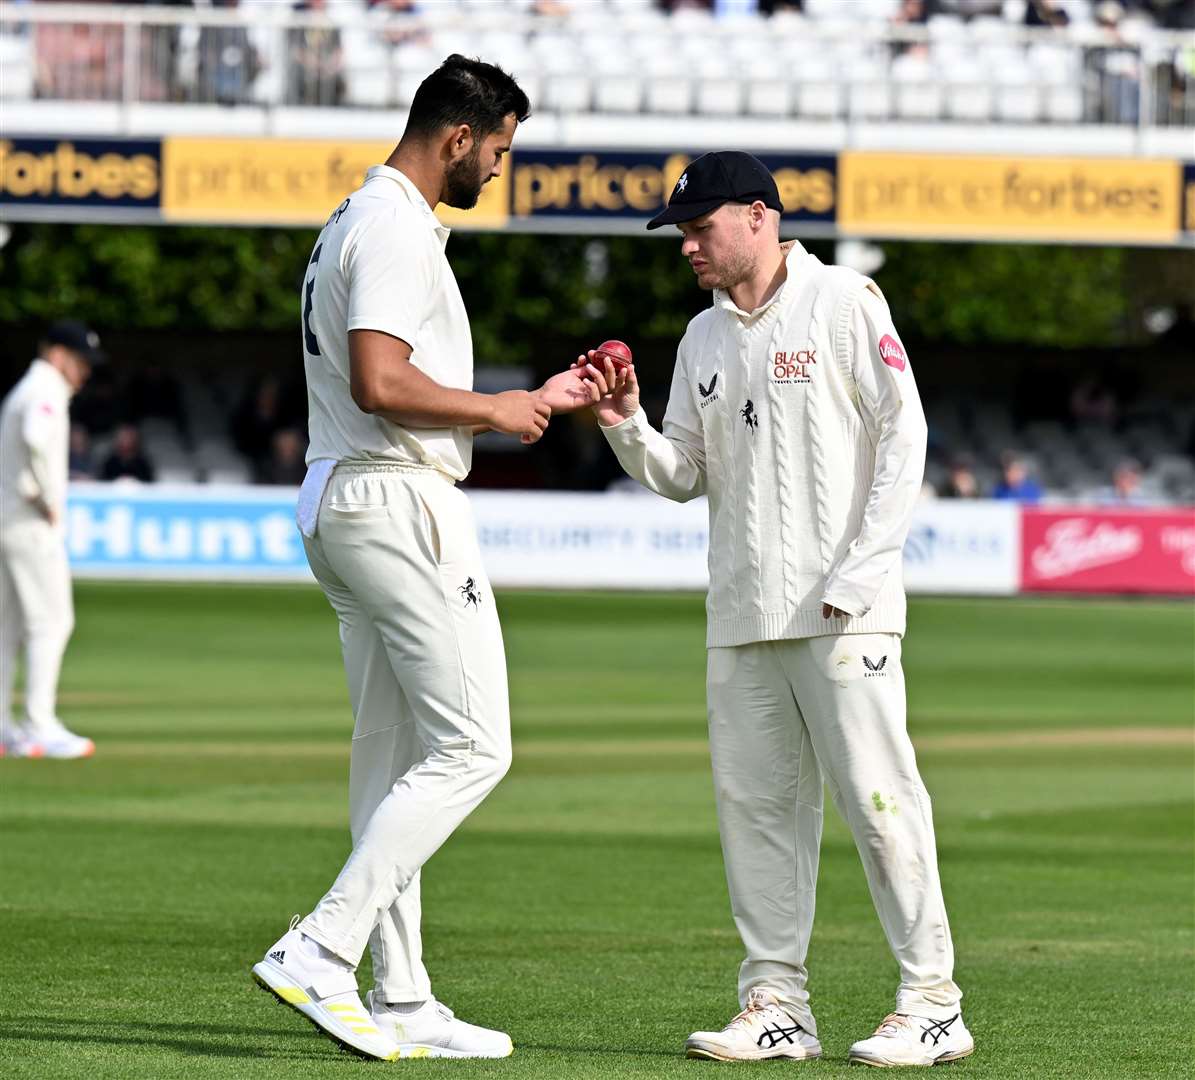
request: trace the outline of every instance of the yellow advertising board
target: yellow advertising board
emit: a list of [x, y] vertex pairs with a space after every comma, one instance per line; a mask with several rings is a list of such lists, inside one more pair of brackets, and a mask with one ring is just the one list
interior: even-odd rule
[[1154, 243], [1175, 242], [1180, 229], [1182, 168], [1179, 162], [1147, 159], [1001, 157], [844, 152], [838, 159], [839, 204], [837, 225], [842, 233], [932, 238], [1020, 239], [1051, 241]]
[[[216, 222], [321, 226], [337, 205], [361, 183], [368, 167], [386, 161], [394, 143], [271, 139], [214, 139], [182, 136], [164, 138], [162, 148], [162, 215], [167, 222]], [[435, 211], [446, 226], [478, 229], [502, 228], [508, 220], [508, 185], [506, 173], [487, 184], [475, 209], [465, 212], [442, 206]]]

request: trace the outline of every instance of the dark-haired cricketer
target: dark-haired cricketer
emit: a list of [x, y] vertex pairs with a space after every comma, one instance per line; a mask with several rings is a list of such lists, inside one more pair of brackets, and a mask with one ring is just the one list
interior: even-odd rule
[[[590, 404], [590, 392], [575, 372], [559, 374], [535, 392], [473, 393], [473, 354], [468, 316], [444, 250], [449, 233], [434, 214], [438, 203], [469, 210], [486, 183], [498, 175], [529, 102], [512, 78], [495, 66], [453, 55], [420, 85], [399, 147], [330, 216], [311, 254], [302, 293], [302, 338], [309, 396], [310, 448], [297, 514], [311, 568], [336, 613], [355, 723], [350, 772], [351, 856], [311, 914], [293, 924], [253, 969], [256, 980], [343, 1045], [366, 1057], [505, 1057], [513, 1048], [506, 1033], [464, 1023], [433, 996], [421, 949], [420, 868], [508, 771], [511, 755], [506, 669], [502, 636], [467, 497], [455, 485], [469, 473], [473, 434], [489, 428], [535, 442], [554, 408], [565, 411]], [[361, 1001], [355, 973], [367, 943], [371, 948], [376, 987]]]

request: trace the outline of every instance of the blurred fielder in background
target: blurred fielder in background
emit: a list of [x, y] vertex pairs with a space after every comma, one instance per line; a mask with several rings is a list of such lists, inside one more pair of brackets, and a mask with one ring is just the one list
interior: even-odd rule
[[[57, 685], [63, 657], [74, 623], [70, 570], [66, 553], [63, 521], [67, 487], [71, 397], [84, 385], [93, 367], [104, 360], [97, 334], [79, 321], [65, 320], [52, 324], [40, 339], [38, 357], [4, 400], [0, 413], [0, 755], [23, 757], [82, 758], [95, 753], [92, 740], [74, 734], [63, 725], [56, 713]], [[18, 658], [23, 645], [25, 662], [25, 722], [17, 723], [12, 716], [12, 695]]]
[[825, 781], [857, 844], [878, 914], [901, 971], [895, 1010], [870, 1037], [851, 1046], [850, 1060], [873, 1065], [928, 1065], [969, 1055], [974, 1043], [961, 1018], [951, 938], [939, 881], [930, 806], [907, 734], [901, 644], [906, 618], [900, 554], [922, 482], [927, 430], [914, 379], [885, 303], [875, 283], [844, 267], [826, 267], [796, 243], [779, 243], [781, 198], [764, 164], [744, 152], [717, 152], [692, 162], [679, 179], [667, 207], [647, 228], [676, 223], [700, 287], [714, 290], [713, 305], [692, 320], [680, 345], [662, 434], [650, 427], [640, 406], [635, 371], [598, 370], [592, 353], [578, 361], [604, 396], [596, 408], [605, 435], [626, 471], [650, 489], [680, 502], [708, 493], [710, 520], [707, 694], [711, 751], [722, 845], [734, 917], [747, 951], [738, 982], [742, 1011], [722, 1031], [695, 1032], [686, 1043], [689, 1056], [724, 1060], [819, 1057], [822, 1053], [806, 987], [806, 957], [813, 919]]
[[[538, 441], [553, 409], [584, 408], [596, 397], [575, 371], [565, 371], [535, 392], [474, 393], [470, 323], [444, 250], [449, 232], [432, 213], [438, 203], [472, 209], [485, 183], [498, 175], [519, 123], [528, 116], [528, 99], [512, 78], [494, 66], [453, 55], [419, 86], [400, 145], [330, 217], [311, 255], [302, 301], [302, 324], [310, 410], [309, 470], [299, 497], [299, 522], [311, 568], [337, 614], [355, 724], [350, 775], [351, 857], [317, 908], [280, 939], [253, 970], [257, 980], [343, 1045], [372, 1057], [505, 1057], [513, 1051], [509, 1035], [462, 1022], [434, 998], [421, 957], [420, 868], [507, 772], [512, 756], [503, 640], [467, 497], [454, 485], [470, 471], [473, 434], [490, 429]], [[354, 974], [368, 942], [376, 984], [363, 1006]]]

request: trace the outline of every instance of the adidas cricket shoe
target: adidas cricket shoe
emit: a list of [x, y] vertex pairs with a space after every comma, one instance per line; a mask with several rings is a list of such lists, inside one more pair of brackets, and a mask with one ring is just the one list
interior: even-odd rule
[[974, 1042], [959, 1013], [942, 1020], [893, 1013], [886, 1017], [873, 1035], [852, 1045], [848, 1055], [850, 1063], [882, 1067], [917, 1066], [930, 1066], [959, 1059], [970, 1055], [974, 1049]]
[[740, 1061], [785, 1058], [799, 1060], [819, 1058], [823, 1051], [817, 1038], [803, 1029], [779, 1004], [772, 992], [758, 987], [750, 991], [746, 1007], [719, 1032], [705, 1031], [694, 1032], [686, 1042], [686, 1057], [723, 1061]]
[[355, 974], [346, 964], [314, 953], [321, 951], [297, 929], [299, 917], [295, 916], [288, 931], [251, 970], [255, 981], [282, 1002], [297, 1010], [326, 1035], [341, 1046], [364, 1057], [390, 1061], [398, 1058], [398, 1048], [391, 1038], [382, 1032], [371, 1018], [359, 995]]
[[13, 722], [0, 725], [0, 758], [8, 757], [13, 758], [37, 758], [43, 756], [43, 749], [39, 742], [31, 738], [24, 726]]
[[42, 757], [57, 759], [77, 759], [91, 757], [95, 751], [95, 744], [91, 739], [73, 733], [57, 720], [50, 723], [40, 725], [34, 730], [29, 732], [29, 737], [40, 748]]
[[373, 1020], [384, 1033], [398, 1044], [398, 1058], [505, 1058], [513, 1053], [513, 1042], [505, 1032], [488, 1029], [457, 1019], [451, 1009], [432, 998], [413, 1012], [399, 1011], [378, 1000], [371, 990], [366, 997]]

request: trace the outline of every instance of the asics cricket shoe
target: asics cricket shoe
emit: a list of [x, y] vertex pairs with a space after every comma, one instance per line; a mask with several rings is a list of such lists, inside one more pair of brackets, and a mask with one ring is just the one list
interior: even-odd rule
[[57, 719], [48, 724], [40, 725], [35, 729], [29, 731], [28, 737], [34, 741], [41, 751], [41, 757], [58, 759], [77, 759], [91, 757], [95, 751], [95, 744], [91, 739], [73, 733]]
[[849, 1063], [882, 1067], [917, 1066], [930, 1066], [959, 1059], [970, 1055], [974, 1049], [974, 1042], [959, 1013], [942, 1020], [894, 1013], [886, 1017], [873, 1035], [852, 1045], [849, 1051]]
[[0, 758], [6, 757], [15, 758], [35, 758], [43, 756], [43, 749], [39, 742], [31, 737], [24, 726], [13, 722], [0, 725]]
[[457, 1019], [450, 1008], [432, 998], [413, 1011], [404, 1011], [381, 1002], [372, 990], [366, 997], [373, 1020], [384, 1033], [398, 1044], [398, 1058], [505, 1058], [513, 1053], [513, 1042], [506, 1033], [481, 1027]]
[[391, 1061], [398, 1057], [398, 1046], [376, 1026], [360, 998], [354, 971], [342, 961], [333, 958], [297, 929], [299, 917], [295, 915], [288, 931], [251, 970], [255, 981], [279, 1000], [297, 1010], [326, 1035], [341, 1046], [361, 1056]]
[[723, 1061], [758, 1060], [785, 1058], [798, 1060], [819, 1058], [823, 1051], [817, 1038], [803, 1029], [780, 1005], [771, 991], [757, 987], [750, 991], [746, 1007], [719, 1032], [705, 1031], [694, 1032], [686, 1042], [686, 1057]]

